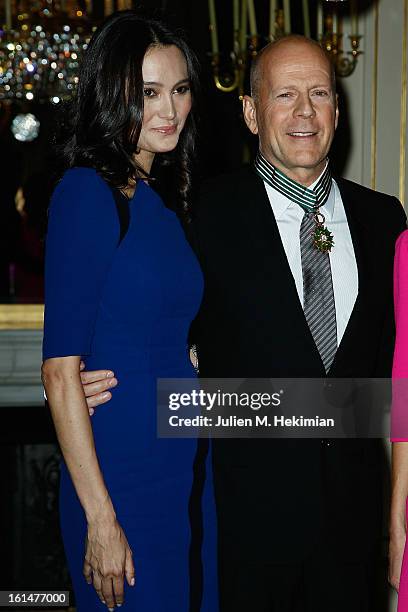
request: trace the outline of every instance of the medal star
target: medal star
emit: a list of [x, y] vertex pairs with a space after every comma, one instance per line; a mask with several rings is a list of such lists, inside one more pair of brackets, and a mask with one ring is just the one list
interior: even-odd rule
[[324, 253], [330, 252], [334, 244], [333, 236], [329, 230], [321, 224], [318, 224], [315, 229], [313, 236], [313, 245], [320, 251]]

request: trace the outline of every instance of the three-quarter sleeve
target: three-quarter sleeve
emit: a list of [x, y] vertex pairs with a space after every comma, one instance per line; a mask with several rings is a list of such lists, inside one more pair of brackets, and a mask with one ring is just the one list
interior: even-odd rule
[[394, 299], [396, 330], [396, 339], [394, 352], [392, 376], [393, 380], [393, 401], [391, 419], [391, 442], [408, 441], [407, 435], [408, 429], [408, 230], [402, 233], [398, 239], [396, 245], [394, 265]]
[[94, 170], [89, 168], [74, 168], [67, 171], [55, 190], [50, 203], [45, 252], [45, 300], [43, 358], [90, 354], [94, 327], [100, 300], [106, 278], [118, 244], [120, 227], [113, 197], [110, 188]]

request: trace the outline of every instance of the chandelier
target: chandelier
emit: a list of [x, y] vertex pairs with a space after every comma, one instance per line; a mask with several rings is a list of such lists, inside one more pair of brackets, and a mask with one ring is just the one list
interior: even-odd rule
[[86, 49], [92, 33], [85, 11], [80, 9], [75, 2], [65, 2], [64, 10], [52, 0], [44, 0], [36, 2], [27, 2], [25, 8], [20, 0], [16, 11], [12, 0], [6, 0], [5, 25], [0, 30], [0, 101], [32, 101], [57, 103], [70, 98], [78, 81], [78, 67], [83, 53]]

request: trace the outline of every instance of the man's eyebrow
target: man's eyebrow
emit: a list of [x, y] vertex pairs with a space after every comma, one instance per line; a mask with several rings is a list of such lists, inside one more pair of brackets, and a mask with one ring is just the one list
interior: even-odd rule
[[[275, 88], [273, 89], [280, 90], [284, 89], [297, 88], [299, 85], [299, 83], [294, 82], [292, 83], [288, 83]], [[332, 84], [328, 83], [324, 84], [322, 83], [318, 83], [310, 86], [310, 89], [317, 88], [330, 88]], [[303, 85], [303, 81], [301, 84]]]
[[[144, 81], [144, 86], [153, 86], [164, 87], [164, 85], [162, 83], [153, 81]], [[179, 86], [182, 84], [189, 83], [190, 80], [187, 76], [186, 78], [179, 81], [172, 87], [174, 88]]]

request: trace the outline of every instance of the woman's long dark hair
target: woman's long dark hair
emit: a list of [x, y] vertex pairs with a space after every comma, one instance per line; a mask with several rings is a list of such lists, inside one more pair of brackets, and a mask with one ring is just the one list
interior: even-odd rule
[[160, 164], [173, 165], [172, 172], [179, 211], [189, 212], [192, 187], [192, 169], [196, 155], [197, 125], [197, 100], [199, 89], [198, 63], [195, 55], [181, 36], [171, 30], [159, 20], [145, 16], [134, 10], [118, 11], [105, 20], [92, 37], [80, 69], [78, 91], [70, 105], [68, 118], [64, 130], [68, 135], [60, 148], [63, 167], [86, 166], [94, 168], [111, 185], [120, 188], [127, 187], [130, 178], [150, 178], [133, 159], [142, 126], [144, 102], [142, 67], [144, 56], [150, 47], [175, 45], [183, 54], [186, 60], [192, 98], [192, 107], [175, 150], [169, 153], [156, 155]]

